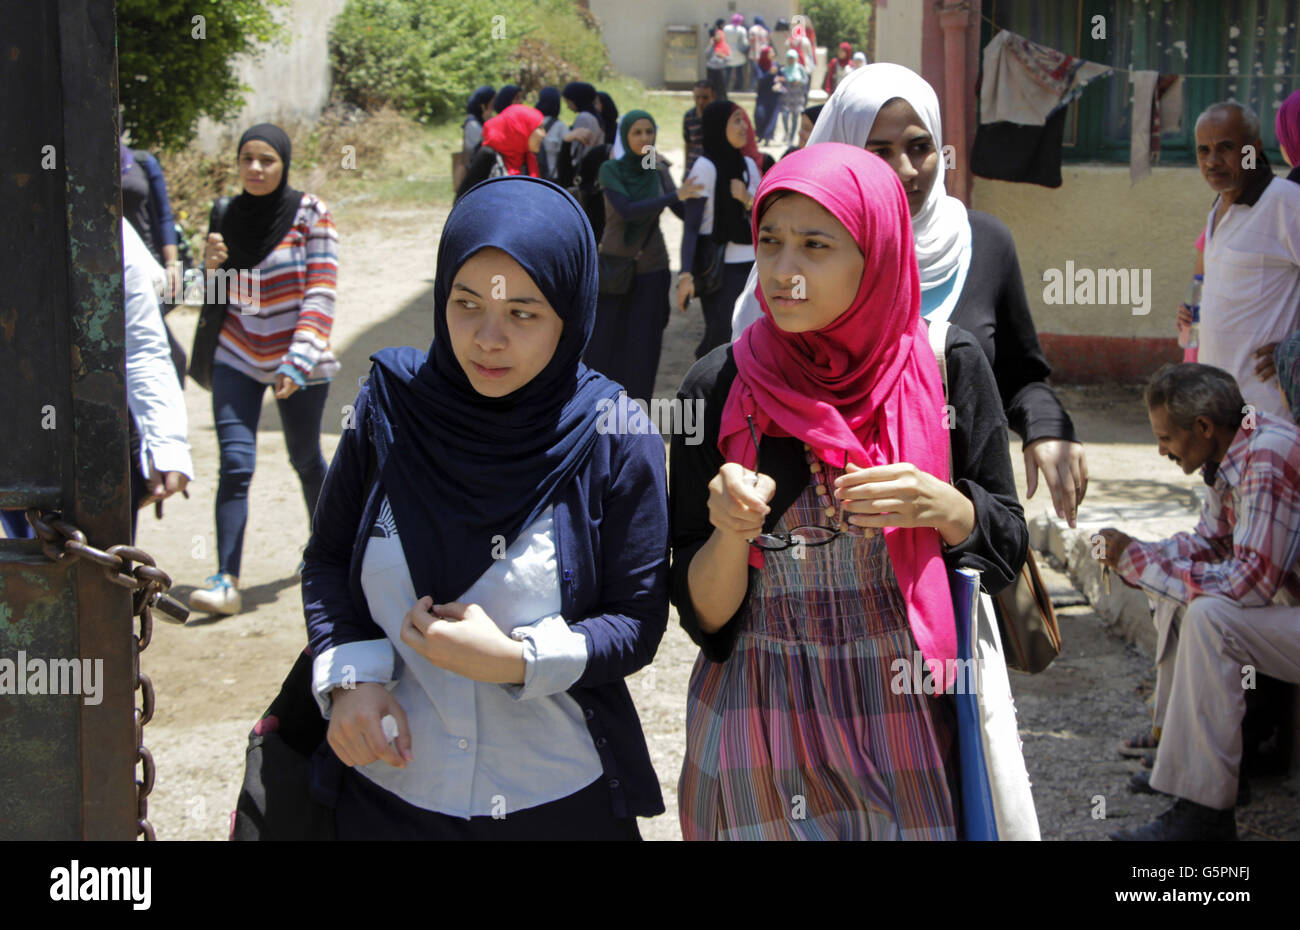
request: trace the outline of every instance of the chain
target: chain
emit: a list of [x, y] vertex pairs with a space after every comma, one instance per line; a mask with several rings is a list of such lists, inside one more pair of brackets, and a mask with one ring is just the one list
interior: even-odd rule
[[188, 609], [166, 593], [171, 585], [171, 577], [157, 567], [154, 558], [143, 550], [132, 546], [116, 545], [105, 551], [90, 545], [81, 531], [56, 512], [27, 509], [26, 516], [40, 541], [43, 553], [54, 562], [67, 564], [84, 559], [100, 567], [108, 581], [133, 591], [132, 614], [139, 617], [139, 630], [133, 634], [132, 664], [135, 687], [140, 693], [141, 706], [133, 708], [136, 760], [142, 767], [141, 777], [137, 782], [136, 833], [147, 841], [156, 840], [154, 829], [148, 818], [148, 797], [155, 785], [156, 769], [152, 755], [143, 743], [143, 729], [154, 716], [155, 694], [151, 678], [140, 670], [140, 654], [151, 642], [153, 629], [152, 608], [157, 607], [169, 622], [184, 623], [188, 617]]

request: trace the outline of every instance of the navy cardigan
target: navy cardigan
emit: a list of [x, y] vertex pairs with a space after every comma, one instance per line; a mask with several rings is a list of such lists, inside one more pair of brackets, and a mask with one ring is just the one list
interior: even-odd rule
[[[553, 500], [555, 542], [560, 573], [562, 616], [587, 639], [588, 663], [582, 676], [567, 692], [581, 707], [601, 762], [614, 817], [654, 816], [666, 810], [626, 677], [651, 662], [666, 628], [668, 612], [668, 532], [664, 443], [640, 407], [621, 395], [615, 423], [628, 425], [626, 431], [601, 433], [585, 466]], [[386, 638], [369, 613], [360, 578], [365, 545], [383, 496], [382, 477], [365, 493], [367, 472], [384, 473], [379, 450], [368, 440], [369, 383], [365, 384], [356, 401], [352, 428], [345, 429], [327, 474], [313, 519], [313, 532], [305, 552], [302, 589], [310, 652], [314, 655], [344, 643]]]

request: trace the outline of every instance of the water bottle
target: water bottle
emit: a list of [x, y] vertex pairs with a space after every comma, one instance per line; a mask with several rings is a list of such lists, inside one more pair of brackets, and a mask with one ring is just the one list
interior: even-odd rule
[[1188, 308], [1191, 314], [1192, 322], [1190, 326], [1185, 329], [1180, 326], [1179, 331], [1178, 342], [1181, 347], [1191, 349], [1197, 348], [1199, 343], [1199, 319], [1203, 280], [1203, 275], [1195, 274], [1189, 285], [1184, 306]]

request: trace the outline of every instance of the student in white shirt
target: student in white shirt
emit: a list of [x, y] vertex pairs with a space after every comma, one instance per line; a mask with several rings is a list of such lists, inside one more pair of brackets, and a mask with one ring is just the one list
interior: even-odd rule
[[194, 472], [187, 435], [187, 414], [158, 303], [166, 275], [134, 228], [124, 220], [122, 227], [125, 310], [125, 363], [128, 404], [139, 439], [139, 459], [133, 465], [133, 488], [132, 535], [134, 539], [137, 509], [184, 491]]
[[682, 311], [699, 290], [693, 273], [705, 271], [715, 249], [723, 249], [722, 285], [710, 293], [700, 294], [707, 329], [695, 352], [696, 360], [730, 339], [732, 307], [744, 289], [755, 255], [749, 213], [761, 175], [754, 160], [740, 151], [748, 145], [750, 130], [747, 114], [733, 102], [722, 99], [705, 108], [702, 119], [703, 154], [694, 164], [686, 181], [701, 184], [705, 197], [688, 201], [681, 250], [681, 270], [677, 287], [677, 304]]

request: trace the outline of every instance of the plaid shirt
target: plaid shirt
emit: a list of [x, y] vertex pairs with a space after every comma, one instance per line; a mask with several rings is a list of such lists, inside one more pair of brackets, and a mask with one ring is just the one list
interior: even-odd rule
[[1300, 458], [1300, 430], [1289, 421], [1258, 412], [1254, 430], [1240, 429], [1214, 475], [1195, 533], [1181, 533], [1164, 540], [1148, 543], [1134, 541], [1123, 551], [1116, 568], [1123, 578], [1153, 594], [1186, 604], [1201, 595], [1216, 595], [1247, 607], [1269, 605], [1281, 588], [1294, 598], [1300, 595]]

